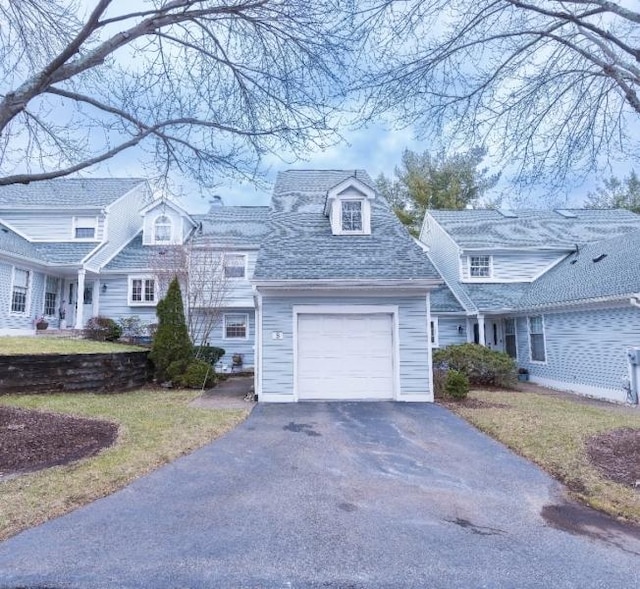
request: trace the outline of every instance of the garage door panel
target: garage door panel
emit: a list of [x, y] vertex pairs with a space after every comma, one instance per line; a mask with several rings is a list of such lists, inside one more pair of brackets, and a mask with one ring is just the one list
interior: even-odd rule
[[297, 361], [298, 395], [300, 399], [393, 399], [394, 381], [392, 315], [376, 314], [298, 314], [298, 357]]

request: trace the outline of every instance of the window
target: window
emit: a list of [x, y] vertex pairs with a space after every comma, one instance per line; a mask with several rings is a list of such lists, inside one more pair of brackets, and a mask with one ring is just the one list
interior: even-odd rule
[[341, 223], [342, 231], [347, 232], [363, 232], [362, 206], [362, 202], [360, 201], [346, 200], [341, 202]]
[[546, 362], [546, 356], [544, 332], [544, 322], [542, 316], [531, 316], [529, 319], [529, 325], [530, 347], [531, 360], [537, 362]]
[[30, 284], [30, 271], [21, 269], [14, 268], [13, 286], [12, 290], [11, 311], [15, 313], [26, 313], [27, 309], [27, 302]]
[[491, 256], [469, 256], [470, 278], [491, 277]]
[[247, 339], [248, 314], [224, 314], [224, 339]]
[[172, 223], [170, 218], [166, 215], [162, 215], [155, 220], [154, 225], [154, 241], [157, 243], [167, 243], [171, 241], [172, 233]]
[[433, 318], [430, 322], [430, 340], [433, 347], [439, 347], [438, 335], [438, 320]]
[[142, 277], [130, 278], [129, 299], [129, 303], [138, 305], [155, 303], [155, 279]]
[[58, 310], [58, 306], [57, 302], [60, 285], [58, 278], [48, 277], [46, 279], [44, 305], [43, 314], [46, 316], [55, 316]]
[[225, 278], [245, 278], [246, 259], [246, 255], [226, 255], [224, 258], [224, 274]]
[[94, 217], [74, 217], [74, 235], [75, 239], [95, 239], [96, 235], [97, 219]]
[[512, 358], [517, 359], [517, 348], [516, 335], [515, 320], [514, 318], [505, 319], [504, 327], [505, 325], [505, 350], [508, 355]]

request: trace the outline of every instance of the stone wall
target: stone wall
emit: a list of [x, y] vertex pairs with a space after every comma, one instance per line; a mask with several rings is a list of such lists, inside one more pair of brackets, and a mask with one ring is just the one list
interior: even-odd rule
[[142, 386], [149, 381], [150, 373], [147, 351], [137, 352], [102, 354], [41, 355], [28, 355], [0, 356], [0, 394], [17, 393], [82, 392], [86, 391], [103, 393], [125, 391]]

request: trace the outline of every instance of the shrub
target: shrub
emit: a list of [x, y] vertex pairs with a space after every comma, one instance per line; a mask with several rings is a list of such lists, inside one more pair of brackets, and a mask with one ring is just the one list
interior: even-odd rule
[[444, 386], [447, 395], [452, 398], [457, 400], [461, 400], [467, 397], [469, 390], [469, 380], [466, 375], [456, 370], [448, 370]]
[[506, 388], [513, 386], [516, 381], [516, 365], [514, 360], [506, 353], [492, 350], [484, 346], [468, 343], [459, 345], [452, 345], [434, 352], [433, 357], [434, 370], [440, 368], [459, 371], [467, 376], [470, 384], [476, 386], [491, 385]]
[[203, 345], [194, 347], [194, 352], [195, 358], [205, 361], [212, 365], [216, 364], [220, 358], [221, 358], [225, 355], [226, 351], [222, 348], [206, 345]]
[[139, 316], [133, 315], [134, 316], [119, 318], [118, 323], [122, 330], [122, 335], [129, 340], [134, 340], [143, 336], [145, 332], [145, 328]]
[[438, 399], [442, 399], [446, 397], [446, 393], [445, 386], [447, 375], [447, 370], [441, 366], [433, 366], [433, 380], [434, 398]]
[[184, 372], [179, 381], [181, 385], [190, 388], [195, 388], [199, 389], [209, 387], [215, 384], [215, 372], [211, 364], [203, 360], [197, 359], [191, 361]]
[[170, 363], [166, 370], [166, 377], [172, 382], [176, 384], [180, 384], [181, 379], [182, 375], [186, 372], [188, 366], [191, 360], [181, 359], [183, 360], [176, 360]]
[[85, 334], [90, 339], [101, 341], [110, 341], [112, 342], [118, 340], [122, 334], [122, 328], [112, 319], [101, 316], [97, 316], [89, 319], [86, 325]]
[[156, 310], [158, 318], [158, 327], [154, 337], [151, 351], [149, 356], [154, 364], [156, 379], [165, 380], [168, 376], [168, 368], [174, 362], [184, 362], [186, 366], [193, 356], [193, 347], [189, 337], [185, 319], [182, 295], [178, 280], [174, 278], [170, 284], [165, 297], [159, 301]]

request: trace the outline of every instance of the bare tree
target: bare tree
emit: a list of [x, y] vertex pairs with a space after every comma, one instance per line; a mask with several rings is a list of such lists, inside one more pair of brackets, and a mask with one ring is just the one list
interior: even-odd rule
[[336, 0], [155, 0], [0, 0], [0, 185], [50, 179], [82, 171], [138, 145], [161, 176], [173, 170], [192, 176], [205, 185], [215, 182], [221, 174], [252, 176], [262, 154], [283, 149], [296, 151], [313, 143], [321, 146], [335, 139], [331, 114], [344, 95], [347, 82], [345, 61], [353, 35], [347, 3]]
[[375, 113], [386, 110], [399, 111], [403, 123], [416, 125], [420, 133], [432, 140], [443, 136], [457, 149], [471, 145], [486, 145], [494, 155], [519, 166], [519, 180], [562, 182], [568, 173], [583, 174], [610, 157], [638, 157], [640, 110], [640, 14], [635, 3], [598, 0], [414, 0], [403, 2], [373, 0], [365, 14], [367, 28], [378, 32], [371, 37], [372, 68], [368, 82]]
[[188, 332], [193, 343], [198, 347], [208, 343], [214, 330], [220, 325], [222, 308], [229, 293], [229, 282], [225, 272], [225, 252], [209, 241], [200, 239], [196, 244], [191, 238], [185, 244], [162, 246], [155, 246], [150, 260], [150, 267], [157, 281], [157, 287], [160, 296], [167, 291], [168, 285], [174, 277], [178, 278], [183, 295]]

